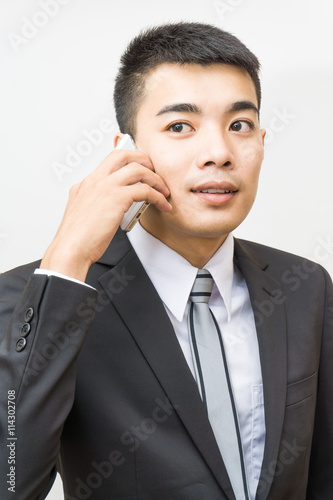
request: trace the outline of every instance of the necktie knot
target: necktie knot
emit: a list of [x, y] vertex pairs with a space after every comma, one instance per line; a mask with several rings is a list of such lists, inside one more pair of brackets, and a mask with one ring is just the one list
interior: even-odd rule
[[197, 274], [195, 281], [190, 294], [190, 300], [197, 303], [200, 302], [208, 303], [212, 290], [214, 281], [211, 275], [208, 271], [204, 269], [200, 269]]

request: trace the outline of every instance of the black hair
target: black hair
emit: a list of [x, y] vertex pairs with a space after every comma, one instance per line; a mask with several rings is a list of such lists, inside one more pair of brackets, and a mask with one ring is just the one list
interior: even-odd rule
[[139, 106], [144, 95], [145, 83], [148, 74], [158, 66], [165, 63], [186, 64], [195, 64], [206, 66], [217, 63], [232, 65], [246, 70], [254, 83], [258, 102], [258, 109], [260, 109], [261, 95], [261, 89], [259, 75], [260, 64], [256, 56], [235, 36], [212, 25], [193, 22], [179, 22], [179, 23], [159, 25], [143, 31], [131, 41], [121, 58], [119, 71], [115, 81], [114, 98], [114, 103], [118, 124], [121, 132], [131, 134], [134, 138], [136, 131], [136, 117]]

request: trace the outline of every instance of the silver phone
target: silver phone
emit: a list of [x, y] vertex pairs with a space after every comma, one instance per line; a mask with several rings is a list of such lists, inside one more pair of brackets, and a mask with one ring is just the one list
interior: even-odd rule
[[[120, 225], [121, 229], [127, 232], [131, 230], [144, 212], [149, 206], [149, 202], [145, 201], [140, 202], [134, 202], [131, 206], [129, 210], [125, 213]], [[131, 150], [135, 151], [137, 149], [134, 142], [132, 138], [129, 134], [125, 134], [118, 144], [116, 149]]]

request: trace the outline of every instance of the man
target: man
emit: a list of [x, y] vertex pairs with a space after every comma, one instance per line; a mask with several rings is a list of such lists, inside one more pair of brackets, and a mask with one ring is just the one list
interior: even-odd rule
[[[214, 27], [196, 23], [182, 23], [150, 29], [133, 40], [123, 56], [115, 88], [115, 105], [121, 133], [116, 135], [115, 146], [126, 132], [134, 138], [138, 151], [115, 150], [84, 181], [72, 188], [62, 223], [43, 260], [2, 275], [1, 416], [1, 498], [44, 499], [58, 469], [62, 475], [66, 499], [247, 499], [331, 499], [333, 494], [333, 388], [332, 283], [326, 271], [312, 262], [257, 244], [233, 239], [231, 232], [244, 220], [254, 202], [263, 155], [264, 134], [259, 125], [260, 91], [258, 59], [236, 38]], [[117, 228], [133, 201], [145, 200], [152, 204], [128, 235]], [[209, 331], [218, 348], [206, 349], [214, 362], [205, 361], [197, 334]], [[207, 295], [210, 326], [197, 316], [195, 303], [197, 295]], [[210, 292], [196, 292], [198, 282], [214, 284]], [[7, 417], [7, 407], [15, 408], [15, 419]]]

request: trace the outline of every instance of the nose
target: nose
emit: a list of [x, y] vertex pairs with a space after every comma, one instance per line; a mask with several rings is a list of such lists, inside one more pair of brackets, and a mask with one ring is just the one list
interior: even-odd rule
[[211, 131], [197, 138], [198, 142], [198, 153], [196, 159], [197, 167], [202, 168], [209, 166], [232, 168], [234, 165], [234, 155], [230, 144], [226, 135], [219, 131]]

